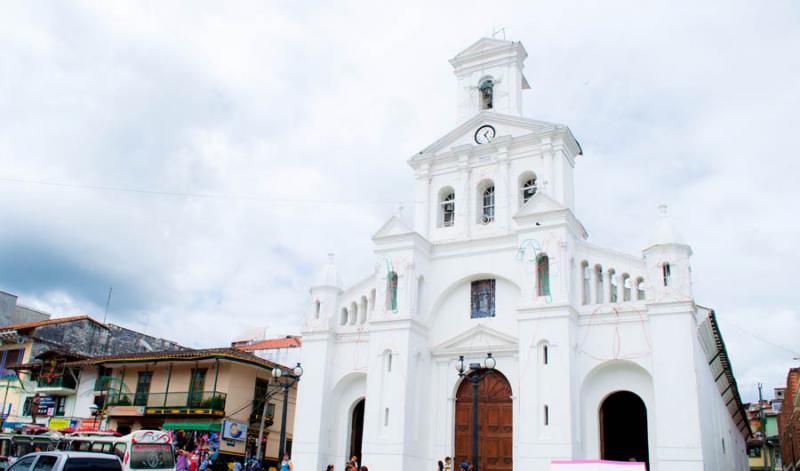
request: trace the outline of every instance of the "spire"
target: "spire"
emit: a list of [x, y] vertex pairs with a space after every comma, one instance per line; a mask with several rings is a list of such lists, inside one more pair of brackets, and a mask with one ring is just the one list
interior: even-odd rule
[[683, 238], [674, 227], [668, 212], [668, 208], [666, 204], [661, 204], [658, 208], [659, 214], [656, 224], [650, 238], [648, 246], [650, 247], [658, 245], [679, 244], [684, 245], [686, 244]]
[[317, 276], [315, 286], [331, 286], [339, 288], [341, 287], [341, 281], [338, 276], [335, 263], [335, 253], [328, 253], [328, 259], [325, 265], [322, 267]]

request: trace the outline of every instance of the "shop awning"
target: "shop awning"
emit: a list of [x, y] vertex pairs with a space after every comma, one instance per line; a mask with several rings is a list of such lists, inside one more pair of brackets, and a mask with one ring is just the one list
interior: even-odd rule
[[202, 431], [221, 432], [221, 424], [215, 423], [197, 423], [175, 422], [168, 422], [163, 424], [162, 429], [165, 430], [187, 430]]

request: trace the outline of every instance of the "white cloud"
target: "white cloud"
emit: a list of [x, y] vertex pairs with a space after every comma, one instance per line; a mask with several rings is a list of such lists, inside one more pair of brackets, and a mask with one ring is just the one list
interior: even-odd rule
[[529, 52], [526, 73], [534, 88], [524, 97], [527, 116], [569, 124], [585, 149], [576, 169], [578, 212], [594, 242], [635, 253], [642, 248], [658, 202], [667, 201], [694, 251], [697, 300], [717, 309], [744, 395], [752, 399], [758, 379], [773, 387], [782, 382], [792, 354], [766, 345], [733, 325], [796, 350], [797, 298], [793, 268], [800, 263], [794, 244], [800, 234], [796, 217], [798, 165], [792, 142], [800, 96], [795, 80], [800, 73], [800, 31], [797, 4], [787, 0], [765, 7], [747, 2], [492, 2], [343, 2], [303, 5], [250, 2], [114, 2], [40, 6], [26, 2], [6, 4], [0, 24], [0, 177], [233, 196], [200, 198], [67, 188], [0, 181], [0, 287], [21, 295], [22, 301], [66, 314], [89, 312], [100, 318], [109, 284], [115, 286], [110, 319], [195, 346], [224, 344], [248, 326], [296, 329], [311, 277], [327, 251], [337, 251], [345, 280], [354, 282], [372, 268], [370, 236], [399, 200], [411, 199], [413, 178], [405, 160], [455, 125], [455, 85], [446, 60], [494, 27], [505, 26], [509, 38], [523, 41]]

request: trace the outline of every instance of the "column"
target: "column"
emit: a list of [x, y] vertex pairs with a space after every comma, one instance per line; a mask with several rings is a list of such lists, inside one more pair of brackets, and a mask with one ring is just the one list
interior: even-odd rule
[[471, 211], [473, 196], [471, 185], [471, 169], [469, 166], [469, 159], [468, 155], [463, 155], [459, 157], [459, 168], [461, 188], [461, 196], [456, 195], [457, 212], [457, 225], [461, 224], [461, 232], [465, 238], [469, 238], [471, 233], [471, 228], [473, 223]]

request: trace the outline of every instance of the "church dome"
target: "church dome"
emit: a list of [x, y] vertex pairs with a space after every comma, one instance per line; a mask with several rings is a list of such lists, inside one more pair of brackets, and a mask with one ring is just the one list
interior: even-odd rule
[[668, 206], [663, 204], [659, 206], [659, 216], [654, 229], [651, 234], [648, 246], [652, 247], [657, 245], [678, 244], [686, 245], [683, 238], [674, 227], [668, 213]]
[[331, 286], [339, 288], [341, 287], [341, 281], [338, 275], [335, 264], [335, 256], [333, 253], [329, 253], [327, 263], [321, 268], [316, 277], [314, 285], [317, 286]]

